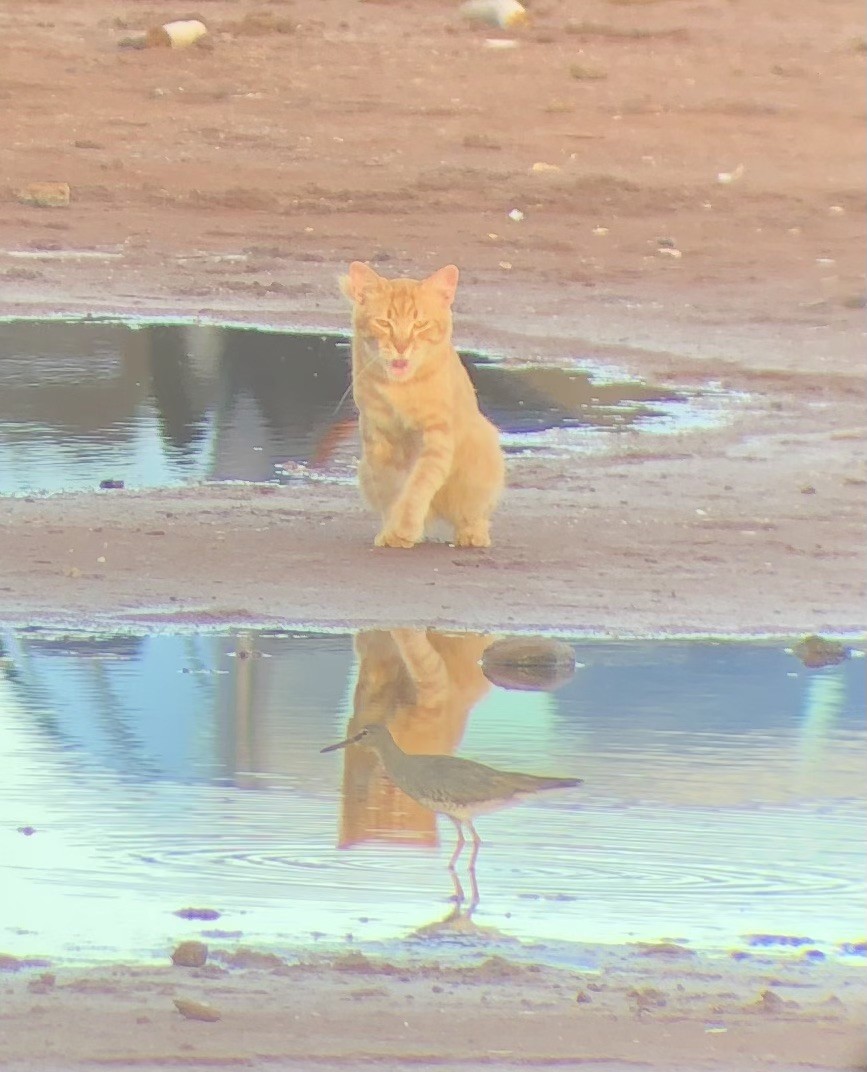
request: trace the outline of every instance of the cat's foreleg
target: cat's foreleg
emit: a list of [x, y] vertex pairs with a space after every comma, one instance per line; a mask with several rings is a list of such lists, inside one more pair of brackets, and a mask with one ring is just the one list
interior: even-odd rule
[[391, 635], [416, 688], [418, 707], [423, 710], [439, 709], [447, 700], [449, 681], [447, 668], [441, 655], [432, 645], [426, 631], [414, 629], [393, 629]]
[[421, 450], [400, 493], [394, 502], [375, 541], [376, 546], [410, 548], [423, 539], [424, 525], [434, 496], [444, 484], [450, 472], [454, 455], [454, 440], [449, 426], [444, 424], [425, 428], [422, 433], [422, 443]]
[[454, 525], [456, 547], [485, 548], [491, 546], [490, 521], [503, 488], [505, 473], [504, 460], [497, 431], [487, 420], [481, 418], [473, 432], [463, 440], [456, 455], [451, 478], [434, 501], [434, 510]]

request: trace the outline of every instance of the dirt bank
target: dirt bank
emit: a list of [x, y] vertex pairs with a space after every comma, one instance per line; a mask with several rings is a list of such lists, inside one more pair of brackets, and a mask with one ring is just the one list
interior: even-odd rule
[[[461, 554], [433, 545], [402, 555], [369, 549], [374, 529], [352, 490], [299, 485], [272, 493], [215, 488], [7, 503], [0, 536], [4, 620], [193, 619], [541, 626], [621, 632], [851, 630], [863, 626], [862, 119], [863, 42], [860, 15], [846, 2], [765, 5], [760, 12], [723, 2], [630, 4], [593, 0], [577, 15], [566, 2], [540, 5], [529, 25], [512, 33], [465, 23], [451, 6], [418, 0], [261, 6], [209, 1], [201, 12], [211, 48], [121, 50], [120, 39], [177, 13], [89, 0], [81, 4], [23, 3], [1, 15], [6, 55], [0, 81], [4, 191], [0, 200], [2, 313], [117, 312], [346, 327], [333, 277], [349, 258], [369, 258], [382, 270], [418, 274], [450, 260], [462, 267], [457, 340], [528, 359], [590, 355], [672, 385], [720, 384], [741, 393], [722, 428], [670, 437], [615, 436], [604, 456], [514, 463], [490, 554]], [[41, 179], [68, 182], [70, 206], [44, 209], [18, 200], [21, 188]]]
[[[3, 976], [4, 1066], [17, 1071], [48, 1067], [278, 1067], [287, 1069], [375, 1067], [395, 1071], [409, 1067], [633, 1069], [650, 1067], [671, 1070], [852, 1069], [863, 1068], [863, 1001], [853, 969], [761, 956], [738, 961], [705, 959], [670, 946], [588, 952], [599, 964], [591, 971], [556, 970], [495, 955], [468, 954], [466, 965], [458, 967], [432, 958], [410, 963], [353, 951], [332, 956], [305, 956], [301, 962], [251, 950], [231, 950], [199, 969], [147, 966], [108, 965], [86, 971], [40, 965]], [[181, 1016], [174, 1002], [188, 1002]]]

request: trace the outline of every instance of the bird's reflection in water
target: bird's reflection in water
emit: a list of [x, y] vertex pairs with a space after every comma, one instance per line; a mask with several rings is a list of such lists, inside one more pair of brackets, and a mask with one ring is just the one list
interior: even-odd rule
[[[493, 635], [471, 634], [450, 635], [415, 629], [361, 631], [354, 640], [359, 667], [353, 702], [353, 713], [346, 730], [348, 738], [368, 723], [386, 724], [399, 748], [410, 754], [452, 755], [462, 739], [470, 712], [492, 686], [479, 665], [483, 652], [497, 638]], [[430, 846], [439, 844], [435, 814], [398, 789], [385, 774], [375, 751], [365, 748], [347, 748], [345, 754], [339, 846], [344, 849], [373, 840]], [[455, 875], [455, 895], [463, 901], [463, 892]]]
[[457, 900], [448, 913], [443, 917], [415, 929], [407, 936], [411, 939], [432, 942], [455, 939], [465, 941], [474, 939], [487, 945], [491, 942], [504, 942], [517, 943], [517, 941], [498, 929], [490, 926], [479, 925], [473, 918], [478, 902], [471, 901], [465, 905]]
[[[471, 709], [492, 687], [478, 664], [484, 651], [496, 637], [476, 634], [451, 635], [413, 629], [361, 631], [354, 640], [359, 667], [347, 737], [371, 722], [386, 725], [400, 748], [411, 754], [453, 754], [462, 739]], [[366, 748], [352, 748], [345, 751], [342, 811], [339, 844], [343, 849], [372, 840], [435, 846], [438, 842], [435, 814], [406, 795], [387, 778], [375, 752]]]
[[[504, 771], [452, 755], [471, 707], [480, 694], [480, 657], [489, 638], [439, 636], [414, 630], [394, 630], [389, 635], [390, 646], [382, 647], [384, 634], [378, 633], [361, 658], [353, 713], [347, 738], [320, 749], [325, 753], [346, 749], [344, 772], [344, 817], [340, 843], [343, 848], [367, 837], [436, 843], [435, 813], [449, 816], [458, 837], [448, 867], [454, 886], [454, 899], [459, 906], [467, 899], [456, 868], [469, 834], [472, 843], [467, 869], [471, 885], [470, 912], [480, 901], [475, 865], [481, 841], [473, 823], [475, 817], [545, 791], [580, 786], [581, 779]], [[458, 641], [458, 658], [447, 659], [437, 640]], [[365, 648], [372, 634], [365, 634], [360, 647]]]

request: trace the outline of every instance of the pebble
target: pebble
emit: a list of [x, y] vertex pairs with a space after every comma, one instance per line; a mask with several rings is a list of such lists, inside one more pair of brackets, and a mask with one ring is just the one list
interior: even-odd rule
[[188, 940], [181, 943], [176, 947], [171, 956], [173, 964], [184, 967], [201, 967], [206, 963], [208, 955], [208, 948], [206, 944], [196, 940]]
[[215, 1008], [207, 1004], [185, 999], [174, 999], [174, 1004], [180, 1014], [187, 1019], [192, 1019], [207, 1022], [215, 1022], [221, 1020], [221, 1013]]

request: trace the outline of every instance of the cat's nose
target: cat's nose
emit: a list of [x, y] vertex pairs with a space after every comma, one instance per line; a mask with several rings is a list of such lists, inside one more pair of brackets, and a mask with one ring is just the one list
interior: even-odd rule
[[398, 356], [404, 356], [409, 346], [410, 342], [408, 339], [402, 342], [395, 340], [393, 342], [393, 348]]

